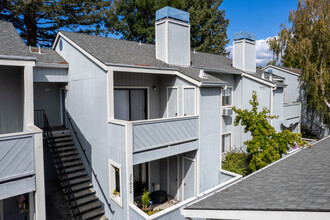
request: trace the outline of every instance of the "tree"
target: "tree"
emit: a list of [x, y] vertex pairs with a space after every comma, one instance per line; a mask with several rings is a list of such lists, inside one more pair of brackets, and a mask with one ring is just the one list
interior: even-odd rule
[[122, 39], [136, 41], [140, 41], [146, 43], [154, 43], [155, 37], [155, 14], [157, 10], [166, 6], [169, 6], [190, 12], [191, 32], [191, 47], [198, 51], [216, 54], [228, 55], [225, 49], [225, 45], [229, 42], [226, 32], [229, 21], [225, 17], [224, 10], [218, 10], [223, 0], [213, 0], [209, 1], [195, 0], [160, 0], [156, 1], [148, 0], [115, 0], [113, 5], [107, 14], [107, 18], [106, 26], [110, 32], [118, 35], [122, 35]]
[[329, 15], [330, 9], [330, 5], [328, 0], [298, 0], [297, 11], [289, 11], [289, 23], [291, 27], [281, 24], [281, 28], [278, 36], [269, 40], [269, 45], [275, 56], [277, 61], [281, 55], [281, 62], [283, 66], [289, 67], [293, 67], [302, 69], [302, 73], [300, 77], [301, 84], [301, 88], [307, 104], [307, 111], [314, 115], [314, 112], [324, 117], [324, 121], [329, 122], [330, 116], [330, 76], [329, 72], [330, 56], [330, 19]]
[[79, 1], [75, 0], [71, 1], [67, 0], [51, 0], [47, 1], [37, 0], [29, 0], [25, 1], [19, 0], [15, 0], [11, 1], [7, 0], [2, 0], [0, 3], [0, 19], [12, 22], [27, 45], [36, 46], [36, 45], [50, 47], [56, 35], [57, 30], [61, 28], [76, 32], [81, 32], [95, 34], [100, 34], [104, 11], [110, 6], [110, 1], [96, 0], [89, 0]]
[[263, 108], [259, 113], [258, 110], [259, 103], [257, 99], [257, 95], [255, 91], [253, 91], [252, 98], [249, 102], [253, 108], [250, 110], [244, 109], [244, 110], [233, 107], [233, 111], [237, 114], [234, 121], [234, 125], [236, 126], [240, 124], [245, 127], [244, 130], [245, 133], [250, 132], [252, 137], [252, 139], [243, 143], [247, 146], [247, 151], [250, 155], [249, 169], [253, 172], [281, 158], [282, 154], [286, 154], [287, 150], [291, 147], [296, 145], [302, 147], [300, 146], [310, 145], [305, 141], [301, 139], [301, 134], [297, 134], [293, 133], [287, 129], [282, 132], [276, 133], [276, 130], [268, 122], [269, 119], [277, 118], [277, 116], [273, 116], [269, 114], [270, 112], [267, 108]]

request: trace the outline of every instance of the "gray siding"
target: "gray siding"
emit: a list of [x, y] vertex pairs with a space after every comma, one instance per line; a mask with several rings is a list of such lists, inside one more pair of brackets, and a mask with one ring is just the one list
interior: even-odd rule
[[0, 134], [19, 132], [23, 131], [23, 108], [24, 98], [23, 69], [22, 67], [18, 67], [0, 66]]
[[273, 119], [273, 126], [277, 132], [280, 132], [281, 130], [281, 126], [283, 119], [284, 115], [283, 112], [283, 88], [277, 88], [277, 89], [273, 91], [273, 115], [278, 116], [278, 118], [277, 119]]
[[22, 194], [34, 191], [36, 190], [36, 182], [35, 177], [30, 177], [22, 179], [21, 179], [14, 181], [1, 184], [0, 185], [0, 200], [8, 198]]
[[218, 175], [220, 167], [220, 128], [221, 124], [220, 120], [221, 102], [220, 98], [221, 92], [221, 88], [200, 88], [200, 117], [199, 115], [200, 122], [200, 161], [200, 192], [204, 191], [218, 184], [219, 177]]
[[4, 181], [23, 176], [30, 175], [34, 173], [34, 156], [33, 137], [32, 135], [24, 136], [16, 136], [12, 137], [0, 138], [0, 181]]
[[37, 110], [44, 109], [50, 124], [50, 126], [59, 126], [62, 124], [61, 119], [61, 99], [60, 94], [61, 96], [60, 89], [62, 88], [66, 85], [65, 84], [59, 83], [34, 83], [34, 109]]
[[[125, 126], [108, 123], [107, 100], [107, 74], [90, 60], [71, 46], [70, 44], [63, 40], [63, 49], [61, 52], [57, 46], [56, 50], [62, 57], [70, 63], [68, 89], [66, 100], [66, 108], [71, 115], [75, 125], [79, 128], [78, 133], [79, 137], [82, 142], [103, 189], [115, 213], [114, 216], [104, 204], [105, 213], [108, 218], [113, 219], [121, 219], [126, 218], [126, 210], [127, 206], [121, 207], [110, 198], [109, 185], [109, 168], [108, 161], [111, 159], [122, 165], [122, 175], [121, 179], [123, 186], [121, 193], [123, 197], [123, 204], [126, 204], [127, 189], [126, 184], [128, 181], [126, 175], [126, 155]], [[106, 203], [97, 184], [93, 176], [93, 184], [97, 194], [102, 203]], [[88, 171], [88, 166], [84, 166], [86, 167]]]
[[171, 156], [176, 155], [198, 149], [198, 141], [196, 140], [197, 141], [192, 141], [185, 143], [175, 145], [162, 148], [139, 153], [135, 153], [133, 156], [133, 161], [134, 165], [137, 164], [154, 160], [160, 159], [162, 158]]
[[67, 82], [68, 80], [68, 69], [60, 68], [42, 68], [34, 67], [33, 72], [33, 81], [36, 82]]
[[286, 78], [285, 79], [284, 83], [288, 85], [284, 88], [284, 102], [296, 102], [300, 100], [299, 82], [299, 78], [297, 75], [291, 74], [287, 72], [276, 69], [272, 67], [269, 67], [265, 69], [265, 70], [267, 73], [270, 69], [273, 74]]
[[177, 143], [190, 141], [198, 138], [198, 118], [196, 115], [195, 117], [183, 118], [176, 118], [156, 120], [141, 122], [133, 122], [133, 152], [145, 151], [164, 146], [169, 145], [177, 144]]

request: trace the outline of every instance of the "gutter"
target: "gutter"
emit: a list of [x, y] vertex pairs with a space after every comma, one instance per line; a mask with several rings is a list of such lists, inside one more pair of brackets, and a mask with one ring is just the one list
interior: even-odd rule
[[39, 63], [37, 62], [35, 66], [35, 67], [46, 68], [56, 68], [63, 69], [67, 69], [69, 68], [69, 64], [64, 64], [48, 63]]
[[[242, 73], [241, 72], [236, 70], [232, 70], [218, 69], [207, 68], [203, 68], [205, 71], [206, 72], [216, 73], [227, 74], [234, 74], [238, 75]], [[202, 67], [193, 67], [196, 68], [200, 68]]]
[[145, 66], [141, 66], [129, 64], [123, 64], [109, 63], [105, 63], [106, 66], [110, 66], [123, 67], [138, 68], [143, 69], [147, 69], [164, 70], [169, 70], [178, 71], [178, 69], [176, 68], [165, 67], [161, 67]]
[[36, 57], [20, 56], [16, 56], [4, 55], [0, 55], [0, 59], [14, 60], [18, 60], [31, 61], [36, 61], [37, 59]]

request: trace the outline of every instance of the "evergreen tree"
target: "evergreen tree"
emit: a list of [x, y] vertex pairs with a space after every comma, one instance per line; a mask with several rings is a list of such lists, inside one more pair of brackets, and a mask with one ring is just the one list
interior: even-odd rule
[[316, 113], [324, 117], [324, 121], [329, 123], [330, 115], [330, 75], [329, 71], [330, 57], [330, 19], [329, 15], [330, 9], [330, 5], [328, 0], [298, 0], [297, 11], [290, 11], [289, 18], [289, 23], [291, 27], [282, 24], [279, 36], [269, 40], [270, 49], [273, 51], [277, 61], [282, 53], [281, 61], [284, 66], [289, 67], [293, 67], [302, 69], [302, 74], [300, 78], [301, 84], [301, 88], [305, 97], [308, 112]]
[[61, 28], [76, 32], [81, 32], [95, 34], [100, 34], [103, 17], [103, 11], [110, 7], [110, 1], [96, 0], [85, 0], [81, 1], [73, 0], [50, 0], [46, 1], [38, 0], [26, 0], [28, 1], [16, 0], [11, 1], [7, 0], [2, 0], [0, 3], [0, 19], [12, 22], [25, 42], [29, 45], [34, 46], [38, 45], [43, 46], [51, 46], [52, 43], [56, 35], [57, 30]]
[[225, 15], [223, 10], [219, 10], [222, 0], [203, 1], [201, 0], [160, 0], [156, 1], [148, 0], [115, 0], [107, 16], [107, 20], [106, 25], [109, 31], [118, 35], [122, 35], [122, 39], [145, 42], [146, 43], [154, 43], [155, 37], [155, 14], [157, 10], [167, 6], [169, 6], [186, 11], [190, 12], [191, 32], [191, 47], [199, 51], [217, 54], [229, 55], [225, 50], [225, 46], [229, 41], [227, 37], [226, 31], [229, 21], [224, 17]]

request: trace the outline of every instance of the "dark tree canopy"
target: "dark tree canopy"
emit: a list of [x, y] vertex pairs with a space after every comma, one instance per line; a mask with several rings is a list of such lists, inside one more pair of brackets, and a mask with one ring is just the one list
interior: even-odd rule
[[155, 12], [159, 9], [168, 6], [190, 12], [191, 32], [191, 47], [198, 51], [226, 55], [228, 54], [225, 49], [225, 45], [229, 42], [226, 32], [229, 22], [225, 17], [224, 11], [219, 9], [219, 7], [223, 0], [212, 0], [210, 1], [198, 0], [126, 0], [115, 0], [107, 16], [106, 26], [111, 33], [122, 35], [122, 39], [145, 42], [148, 43], [154, 43], [155, 37]]
[[27, 45], [36, 46], [36, 45], [50, 47], [56, 35], [58, 29], [63, 28], [70, 31], [87, 33], [99, 35], [102, 30], [102, 24], [104, 11], [110, 7], [111, 1], [95, 0], [85, 0], [81, 1], [73, 0], [50, 0], [46, 1], [38, 0], [27, 0], [29, 1], [15, 0], [11, 1], [7, 0], [1, 0], [0, 5], [0, 19], [12, 22]]

